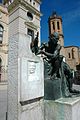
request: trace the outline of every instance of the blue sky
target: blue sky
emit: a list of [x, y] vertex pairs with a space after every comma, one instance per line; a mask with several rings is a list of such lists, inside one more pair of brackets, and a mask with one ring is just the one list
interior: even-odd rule
[[55, 10], [59, 16], [60, 15], [62, 18], [63, 22], [62, 26], [63, 25], [64, 41], [64, 45], [67, 46], [73, 45], [78, 46], [80, 46], [80, 0], [42, 0], [41, 9], [42, 14], [43, 12], [43, 16], [41, 18], [41, 40], [44, 41], [48, 40], [48, 35], [49, 37], [48, 30], [48, 18], [52, 13]]
[[3, 0], [0, 0], [0, 4], [2, 1]]

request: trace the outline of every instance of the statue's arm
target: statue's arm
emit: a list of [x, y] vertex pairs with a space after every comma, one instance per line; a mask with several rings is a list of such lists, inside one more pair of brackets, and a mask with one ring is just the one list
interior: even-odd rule
[[57, 46], [53, 54], [51, 53], [45, 52], [44, 50], [40, 50], [38, 54], [43, 54], [49, 58], [52, 58], [50, 57], [55, 58], [58, 54], [59, 56], [59, 54], [61, 47], [62, 46], [58, 45]]
[[58, 44], [54, 52], [53, 56], [54, 58], [58, 56], [60, 54], [61, 46]]
[[46, 52], [43, 50], [42, 51], [41, 49], [40, 54], [43, 54], [49, 58], [53, 57], [53, 54]]

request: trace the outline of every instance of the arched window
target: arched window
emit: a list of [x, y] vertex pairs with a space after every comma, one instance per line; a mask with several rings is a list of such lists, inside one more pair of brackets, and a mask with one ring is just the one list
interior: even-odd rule
[[33, 19], [33, 17], [32, 13], [28, 12], [27, 13], [28, 18], [31, 22]]
[[70, 59], [71, 57], [70, 53], [69, 52], [68, 55]]
[[0, 57], [0, 81], [1, 83], [1, 79], [2, 69], [2, 59]]
[[55, 23], [53, 21], [52, 25], [53, 23], [53, 30], [55, 30]]
[[74, 48], [72, 48], [72, 59], [76, 58], [74, 56], [74, 51], [75, 53]]
[[2, 43], [3, 39], [3, 31], [4, 29], [2, 25], [0, 25], [0, 45]]
[[59, 21], [58, 20], [57, 25], [58, 31], [60, 28]]

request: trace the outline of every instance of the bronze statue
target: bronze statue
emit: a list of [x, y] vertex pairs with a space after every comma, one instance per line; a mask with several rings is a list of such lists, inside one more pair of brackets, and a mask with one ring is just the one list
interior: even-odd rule
[[54, 32], [54, 33], [50, 35], [49, 40], [49, 42], [45, 44], [44, 43], [38, 53], [39, 54], [44, 54], [46, 56], [45, 59], [46, 60], [50, 67], [48, 67], [48, 75], [50, 76], [50, 80], [61, 79], [61, 86], [62, 92], [62, 96], [67, 97], [73, 96], [71, 95], [73, 94], [79, 94], [80, 92], [76, 90], [72, 89], [72, 83], [73, 85], [72, 81], [73, 75], [72, 77], [72, 72], [69, 66], [66, 62], [63, 61], [64, 56], [60, 55], [60, 53], [61, 47], [59, 43], [58, 45], [59, 35], [57, 32]]
[[[71, 96], [76, 94], [80, 94], [80, 91], [79, 91], [72, 89], [72, 79], [73, 75], [72, 77], [72, 72], [69, 66], [66, 62], [63, 61], [64, 56], [62, 55], [60, 55], [60, 53], [61, 47], [59, 43], [58, 45], [59, 35], [57, 32], [54, 32], [54, 33], [50, 35], [48, 43], [43, 43], [41, 47], [39, 49], [38, 45], [38, 43], [36, 47], [34, 45], [34, 48], [38, 47], [37, 48], [37, 51], [36, 49], [34, 51], [36, 55], [41, 54], [45, 55], [44, 56], [44, 65], [45, 69], [44, 67], [45, 71], [44, 69], [45, 75], [45, 85], [46, 83], [46, 82], [47, 77], [49, 81], [48, 82], [51, 80], [52, 81], [54, 81], [59, 80], [60, 84], [59, 88], [61, 92], [61, 97], [71, 97]], [[56, 88], [58, 84], [54, 83], [56, 84]], [[54, 82], [50, 83], [53, 84], [53, 83]], [[49, 97], [48, 95], [47, 99]], [[35, 38], [35, 40], [34, 43], [36, 40]], [[47, 91], [49, 91], [48, 89]], [[57, 93], [58, 95], [58, 92]]]
[[36, 55], [38, 52], [39, 46], [38, 48], [38, 44], [39, 40], [38, 42], [39, 33], [37, 31], [37, 34], [34, 40], [33, 39], [30, 45], [32, 52]]

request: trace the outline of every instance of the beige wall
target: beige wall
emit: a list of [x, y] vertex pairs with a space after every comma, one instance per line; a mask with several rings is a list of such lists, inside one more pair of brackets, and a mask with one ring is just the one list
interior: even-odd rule
[[2, 25], [4, 29], [2, 30], [4, 30], [3, 33], [3, 39], [1, 44], [0, 42], [0, 58], [2, 59], [2, 63], [1, 76], [1, 81], [3, 81], [7, 80], [7, 66], [8, 62], [7, 64], [8, 60], [8, 14], [7, 9], [2, 6], [0, 6], [0, 14], [1, 12], [0, 21], [0, 25]]
[[66, 62], [70, 65], [71, 69], [75, 69], [76, 71], [76, 65], [80, 64], [79, 63], [79, 48], [75, 46], [67, 46], [69, 47], [65, 47], [65, 52], [66, 58]]

